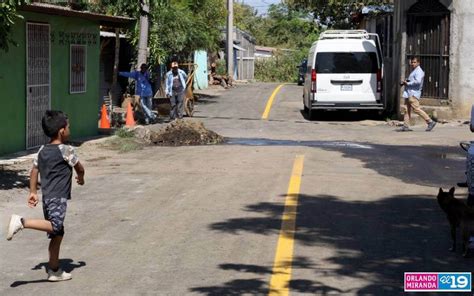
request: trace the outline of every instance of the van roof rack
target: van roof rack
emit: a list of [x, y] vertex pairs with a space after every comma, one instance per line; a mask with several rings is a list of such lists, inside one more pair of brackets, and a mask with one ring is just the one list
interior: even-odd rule
[[319, 40], [330, 39], [369, 39], [369, 33], [365, 30], [327, 30], [320, 34]]

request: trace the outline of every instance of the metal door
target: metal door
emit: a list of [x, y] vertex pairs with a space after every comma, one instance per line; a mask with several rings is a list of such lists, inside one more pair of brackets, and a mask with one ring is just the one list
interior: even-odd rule
[[207, 62], [208, 59], [206, 51], [199, 50], [201, 51], [195, 51], [194, 56], [194, 64], [197, 64], [197, 68], [195, 68], [196, 72], [194, 78], [194, 88], [197, 89], [206, 89], [208, 86]]
[[[448, 100], [449, 82], [449, 49], [450, 13], [447, 8], [436, 0], [420, 0], [410, 8], [408, 12], [407, 33], [407, 62], [410, 56], [416, 55], [420, 57], [421, 61], [421, 66], [425, 72], [424, 84], [422, 97], [445, 100]], [[407, 77], [411, 69], [408, 63], [407, 64]]]
[[41, 120], [46, 110], [50, 109], [50, 29], [49, 24], [27, 23], [26, 35], [27, 45], [27, 67], [26, 71], [27, 81], [26, 95], [27, 101], [26, 141], [26, 148], [32, 148], [47, 143], [48, 139], [43, 132], [41, 124]]

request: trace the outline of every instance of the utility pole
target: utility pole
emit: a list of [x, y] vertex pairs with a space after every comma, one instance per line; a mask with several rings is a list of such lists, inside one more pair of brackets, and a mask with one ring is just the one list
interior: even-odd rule
[[234, 70], [234, 65], [233, 44], [233, 0], [227, 0], [228, 15], [227, 18], [227, 72], [228, 76], [231, 81], [233, 80]]
[[140, 67], [140, 65], [147, 62], [148, 46], [148, 29], [149, 25], [148, 21], [149, 7], [149, 0], [139, 0], [141, 8], [140, 25], [140, 29], [139, 44], [137, 62], [138, 63], [137, 67]]

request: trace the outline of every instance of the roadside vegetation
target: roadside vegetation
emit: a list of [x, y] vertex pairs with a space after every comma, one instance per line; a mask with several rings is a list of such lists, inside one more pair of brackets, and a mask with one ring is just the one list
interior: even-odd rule
[[[151, 64], [160, 64], [166, 62], [167, 58], [173, 55], [181, 57], [185, 60], [196, 50], [205, 50], [213, 52], [219, 49], [221, 34], [221, 28], [225, 25], [226, 11], [224, 1], [218, 0], [149, 0], [149, 24], [148, 46], [150, 49], [150, 55], [149, 60]], [[96, 12], [112, 15], [128, 16], [138, 20], [143, 12], [140, 6], [140, 1], [132, 0], [99, 0], [92, 4], [88, 4], [87, 9]], [[139, 22], [137, 21], [134, 27], [128, 32], [128, 36], [134, 48], [138, 48], [139, 32]]]
[[[165, 62], [170, 56], [175, 55], [185, 60], [196, 50], [206, 50], [214, 53], [219, 47], [221, 38], [221, 30], [225, 25], [226, 12], [225, 1], [218, 0], [149, 0], [149, 24], [148, 46], [150, 50], [149, 60], [151, 64], [160, 64]], [[126, 16], [139, 20], [140, 16], [143, 12], [140, 5], [141, 1], [133, 0], [99, 0], [91, 1], [79, 0], [75, 1], [59, 0], [42, 1], [58, 5], [68, 6], [76, 10], [89, 11], [116, 16]], [[7, 0], [0, 3], [0, 50], [8, 50], [11, 45], [16, 46], [10, 36], [11, 28], [19, 17], [17, 10], [20, 5], [31, 2], [27, 0]], [[134, 48], [137, 48], [139, 37], [139, 30], [140, 22], [136, 21], [134, 26], [121, 33], [126, 33]]]
[[[257, 45], [277, 48], [274, 58], [266, 60], [256, 60], [255, 69], [255, 79], [262, 81], [274, 81], [295, 82], [297, 78], [297, 67], [306, 56], [311, 45], [318, 37], [320, 32], [328, 28], [348, 29], [356, 27], [360, 20], [360, 9], [365, 5], [390, 3], [394, 0], [317, 0], [313, 1], [301, 0], [283, 0], [281, 4], [271, 5], [266, 15], [258, 15], [257, 10], [249, 5], [234, 3], [234, 22], [237, 27], [248, 32], [256, 38]], [[185, 60], [196, 50], [205, 50], [215, 53], [220, 47], [222, 35], [221, 29], [225, 27], [226, 13], [225, 1], [219, 0], [149, 0], [149, 16], [150, 25], [148, 46], [150, 50], [150, 64], [161, 64], [174, 54]], [[133, 0], [53, 1], [44, 1], [78, 10], [89, 11], [118, 16], [128, 16], [138, 20], [143, 12], [139, 1]], [[21, 16], [16, 12], [20, 5], [31, 2], [30, 0], [5, 0], [0, 2], [0, 50], [8, 51], [15, 44], [10, 35], [12, 26]], [[137, 20], [134, 27], [122, 32], [126, 33], [134, 48], [137, 48], [139, 36], [139, 24]], [[219, 74], [225, 74], [225, 65], [218, 65]]]
[[146, 144], [139, 140], [135, 136], [135, 131], [125, 128], [121, 128], [116, 131], [113, 137], [108, 138], [103, 144], [103, 147], [112, 150], [116, 150], [120, 153], [125, 153], [133, 151], [142, 149]]
[[303, 59], [307, 56], [309, 49], [321, 32], [327, 29], [355, 29], [361, 20], [360, 11], [364, 5], [385, 4], [393, 2], [392, 0], [318, 0], [314, 1], [300, 0], [285, 0], [278, 4], [271, 5], [266, 16], [258, 15], [256, 9], [248, 5], [235, 3], [235, 23], [237, 27], [252, 34], [256, 39], [257, 45], [277, 48], [273, 58], [259, 59], [255, 60], [255, 77], [258, 81], [271, 82], [297, 82], [298, 67]]
[[7, 51], [10, 49], [10, 45], [16, 46], [16, 43], [12, 39], [10, 35], [12, 28], [16, 21], [22, 18], [17, 12], [17, 8], [23, 4], [31, 2], [24, 0], [9, 0], [3, 1], [0, 4], [0, 50]]
[[296, 82], [298, 70], [297, 67], [301, 61], [307, 54], [310, 46], [317, 38], [319, 34], [319, 29], [314, 24], [314, 19], [309, 10], [291, 7], [286, 4], [271, 5], [266, 16], [258, 15], [256, 9], [248, 5], [236, 3], [234, 8], [235, 12], [235, 23], [238, 28], [248, 32], [256, 38], [256, 45], [278, 48], [273, 58], [259, 59], [255, 59], [255, 78], [259, 81], [269, 82], [273, 81], [278, 82]]

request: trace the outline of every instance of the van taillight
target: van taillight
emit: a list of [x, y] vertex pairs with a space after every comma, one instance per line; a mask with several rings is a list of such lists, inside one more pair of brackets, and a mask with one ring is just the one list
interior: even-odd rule
[[382, 92], [382, 71], [383, 70], [379, 69], [377, 71], [377, 92]]
[[317, 73], [315, 69], [312, 69], [311, 76], [311, 91], [312, 93], [316, 93], [316, 87], [317, 77]]

